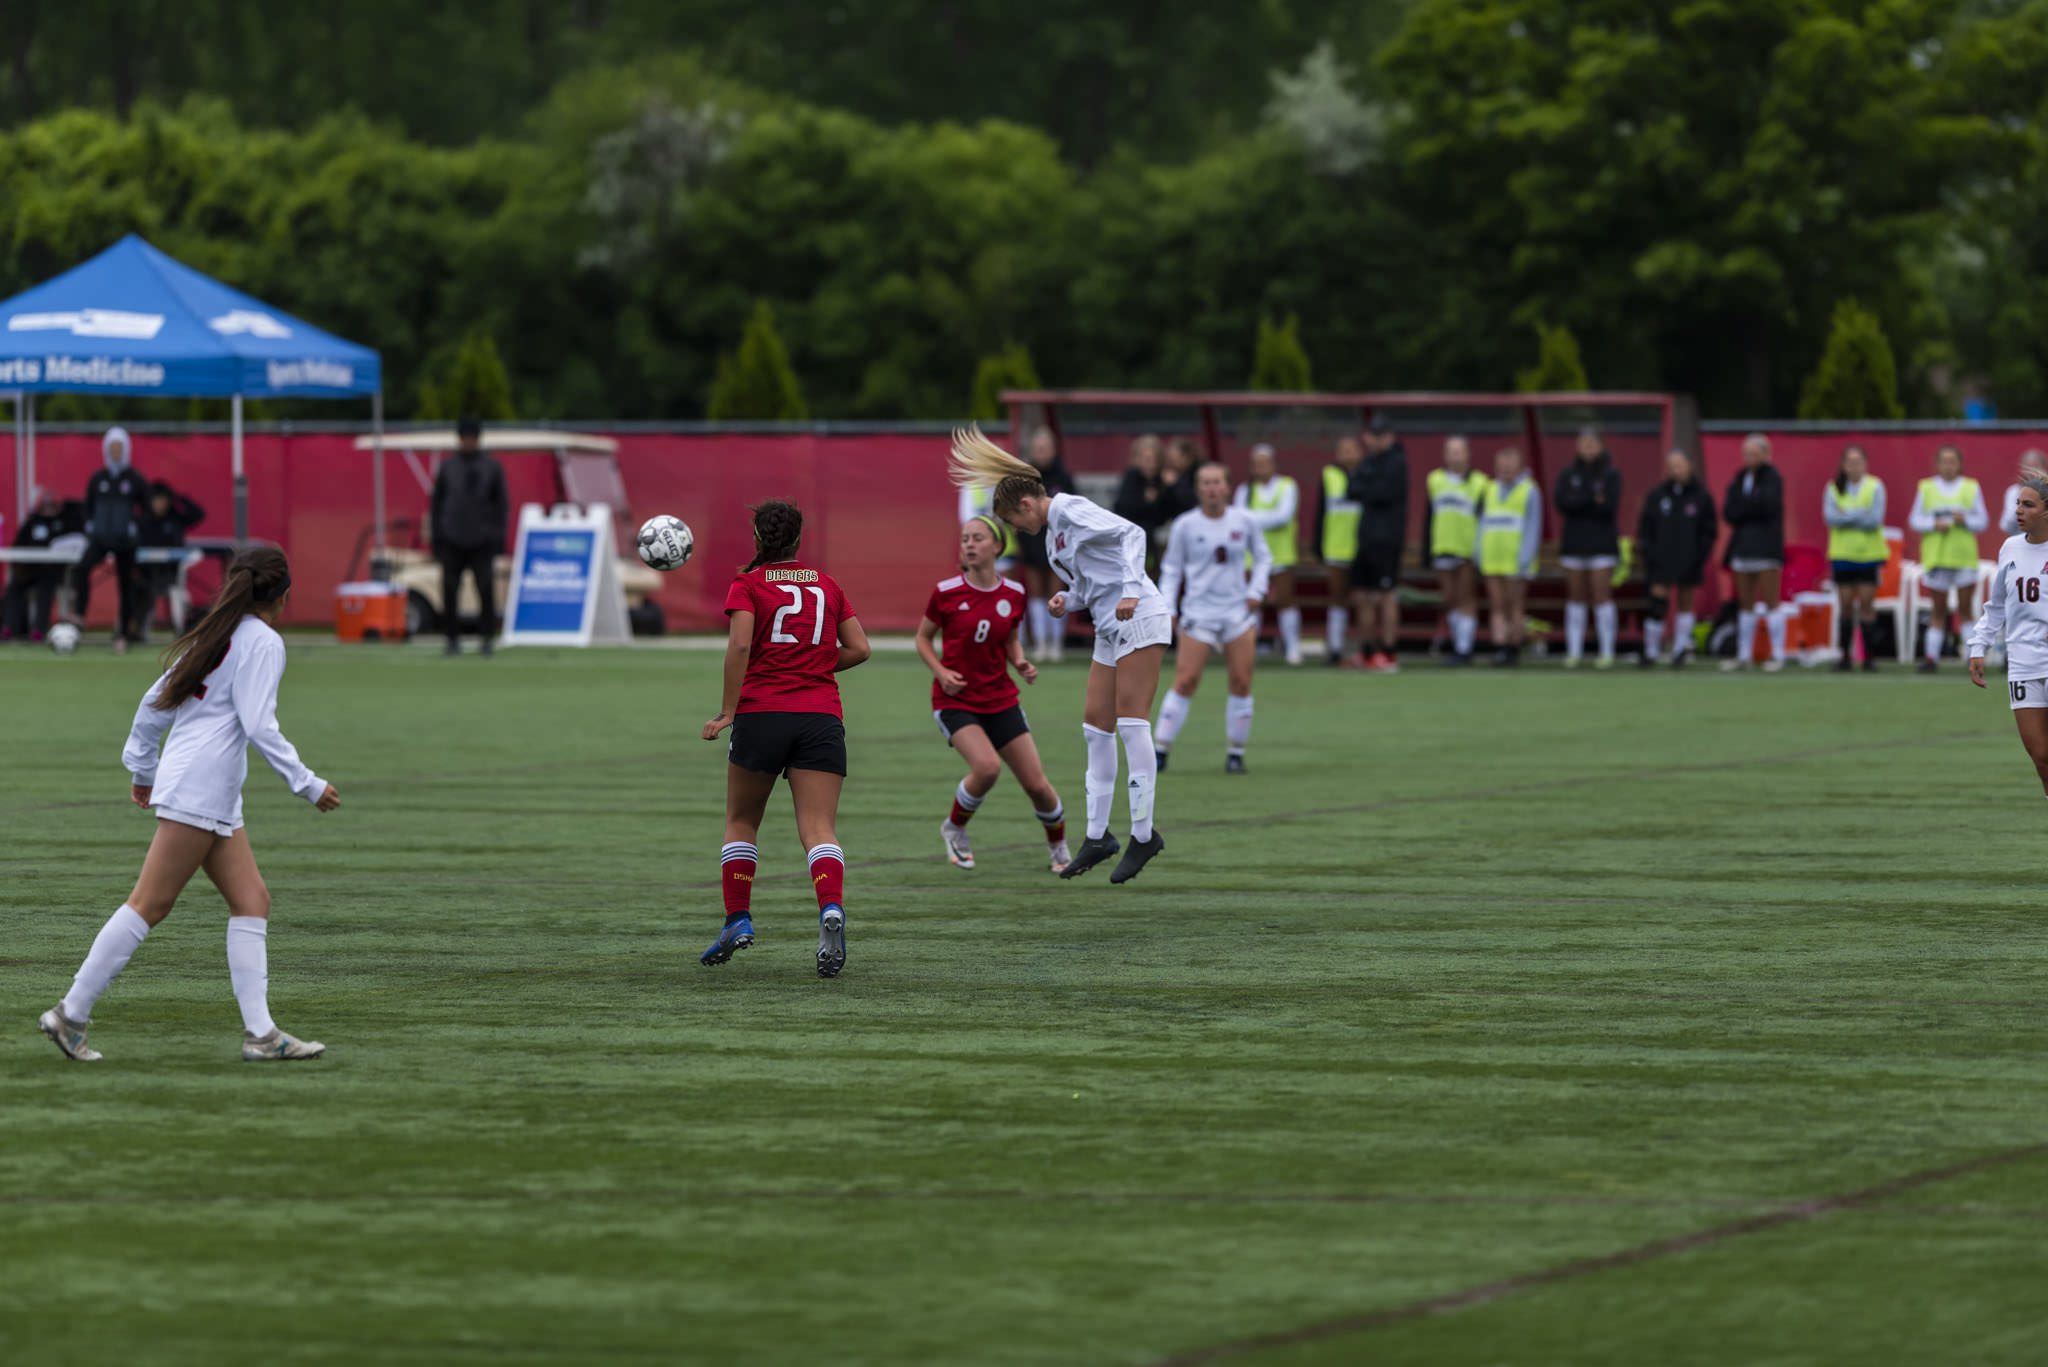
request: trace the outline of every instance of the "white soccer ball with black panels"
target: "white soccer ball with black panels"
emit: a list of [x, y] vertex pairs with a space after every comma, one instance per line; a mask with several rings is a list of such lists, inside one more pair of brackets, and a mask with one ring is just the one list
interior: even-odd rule
[[50, 648], [58, 655], [70, 655], [76, 652], [80, 641], [80, 630], [76, 625], [66, 622], [58, 622], [50, 627], [46, 639]]
[[694, 550], [694, 536], [687, 524], [675, 516], [663, 514], [651, 518], [642, 525], [637, 535], [637, 547], [640, 558], [650, 567], [660, 571], [673, 571], [686, 563]]

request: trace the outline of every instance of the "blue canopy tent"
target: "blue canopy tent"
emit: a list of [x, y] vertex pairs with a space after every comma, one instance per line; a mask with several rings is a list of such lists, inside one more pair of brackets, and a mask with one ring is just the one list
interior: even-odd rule
[[0, 392], [13, 391], [16, 402], [16, 509], [24, 517], [34, 462], [34, 401], [36, 394], [60, 392], [231, 399], [236, 539], [247, 540], [247, 484], [243, 458], [242, 403], [245, 397], [371, 398], [373, 410], [378, 551], [383, 549], [383, 489], [381, 365], [378, 352], [335, 337], [191, 269], [132, 234], [75, 268], [0, 304]]

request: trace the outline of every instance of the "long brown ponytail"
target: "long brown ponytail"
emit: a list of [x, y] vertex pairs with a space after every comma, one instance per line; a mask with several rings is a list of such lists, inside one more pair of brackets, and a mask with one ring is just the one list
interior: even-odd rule
[[756, 547], [754, 558], [742, 572], [749, 572], [762, 565], [791, 558], [796, 554], [801, 538], [803, 515], [795, 504], [782, 500], [770, 500], [753, 508], [753, 530]]
[[230, 563], [223, 585], [207, 612], [166, 649], [163, 657], [169, 676], [153, 707], [170, 712], [197, 695], [206, 678], [223, 660], [234, 632], [244, 617], [258, 608], [275, 604], [290, 587], [289, 567], [284, 553], [275, 547], [261, 546], [243, 548]]

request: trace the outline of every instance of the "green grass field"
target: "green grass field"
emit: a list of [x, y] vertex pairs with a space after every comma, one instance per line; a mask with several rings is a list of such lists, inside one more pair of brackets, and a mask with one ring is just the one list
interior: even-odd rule
[[[1264, 671], [1248, 778], [1221, 774], [1221, 677], [1212, 673], [1158, 800], [1168, 852], [1129, 888], [1050, 879], [1027, 805], [1007, 778], [977, 819], [978, 871], [948, 868], [935, 833], [958, 769], [933, 732], [915, 659], [888, 653], [849, 676], [849, 966], [836, 982], [814, 977], [815, 915], [784, 797], [763, 832], [756, 947], [718, 971], [695, 963], [717, 926], [724, 750], [695, 736], [715, 702], [717, 656], [701, 652], [511, 653], [496, 659], [296, 645], [280, 716], [347, 805], [321, 818], [255, 763], [247, 820], [273, 891], [272, 1004], [283, 1026], [329, 1043], [318, 1064], [244, 1066], [213, 892], [196, 885], [97, 1010], [98, 1066], [68, 1064], [33, 1028], [133, 879], [151, 823], [126, 804], [118, 751], [148, 660], [0, 654], [0, 1001], [0, 1360], [9, 1363], [848, 1363], [2039, 1364], [2048, 1350], [2048, 899], [2043, 898], [2043, 803], [2001, 697], [1959, 679], [1409, 670], [1390, 679]], [[1051, 769], [1079, 822], [1081, 668], [1063, 668], [1027, 698]]]

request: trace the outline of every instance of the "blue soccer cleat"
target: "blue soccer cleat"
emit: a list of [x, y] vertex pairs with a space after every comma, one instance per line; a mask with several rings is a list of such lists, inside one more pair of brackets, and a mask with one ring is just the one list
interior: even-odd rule
[[700, 962], [705, 966], [716, 966], [726, 963], [737, 951], [750, 947], [755, 939], [750, 917], [742, 916], [725, 924], [718, 937], [700, 957]]

